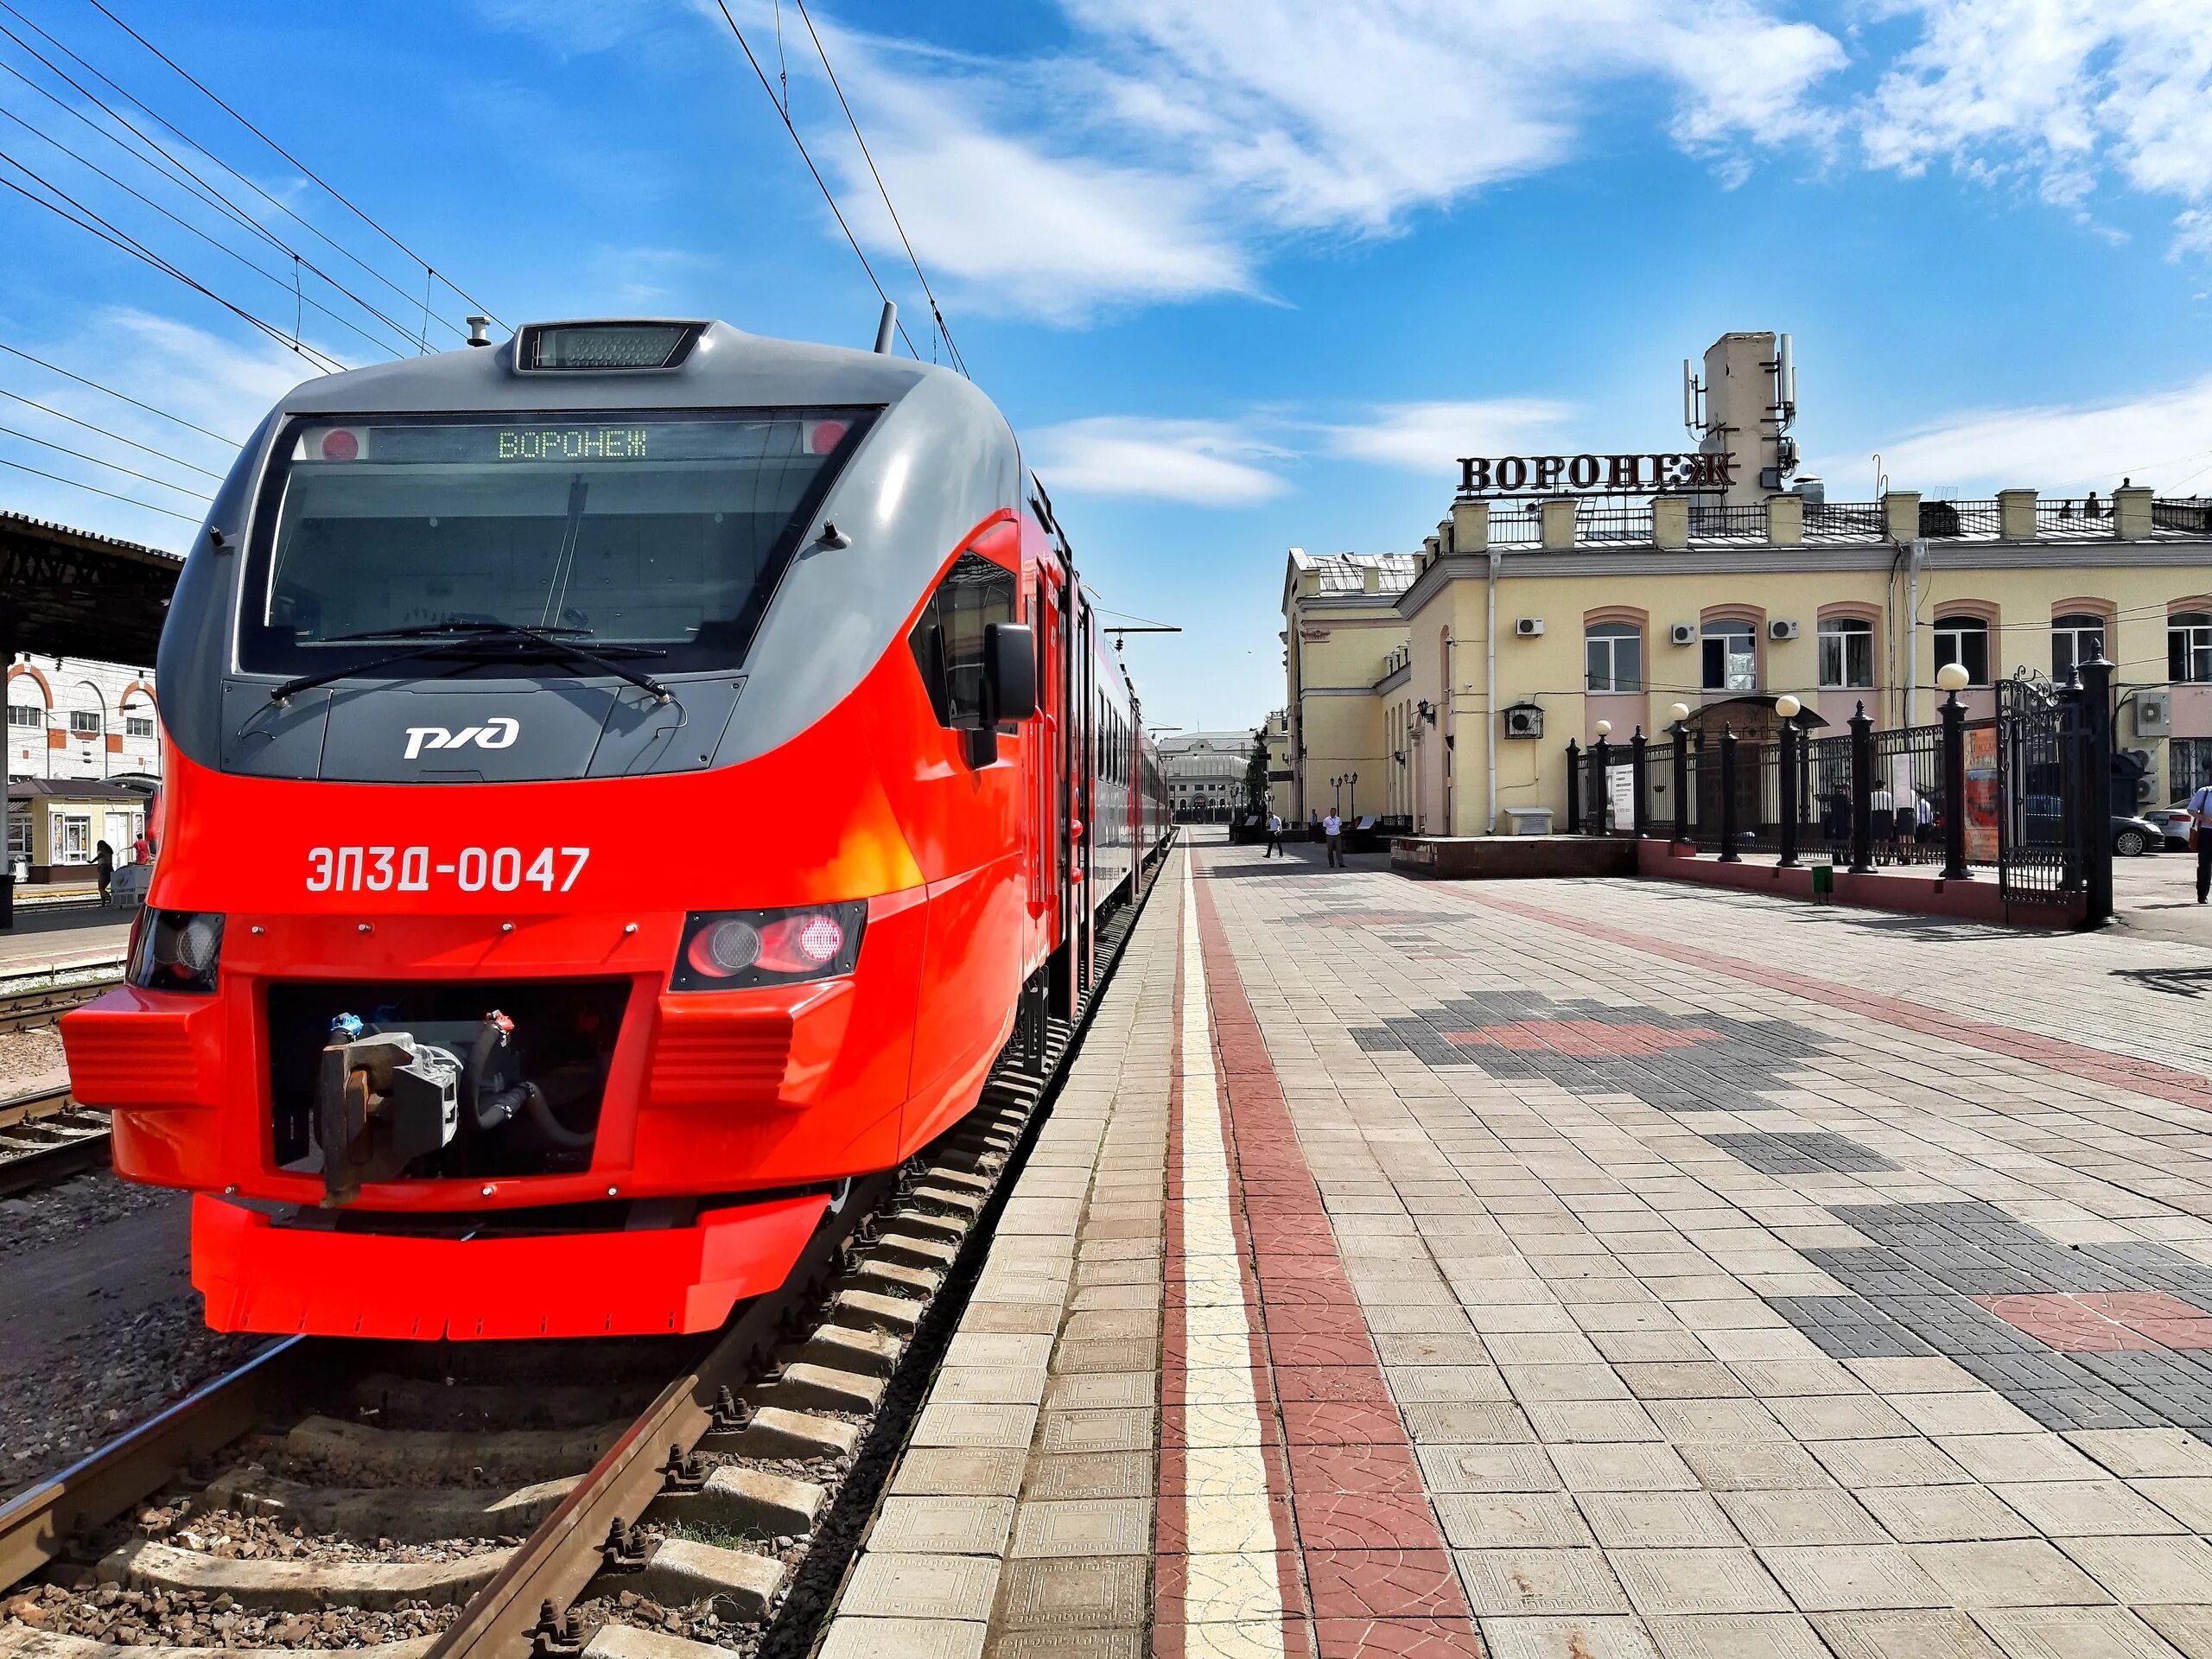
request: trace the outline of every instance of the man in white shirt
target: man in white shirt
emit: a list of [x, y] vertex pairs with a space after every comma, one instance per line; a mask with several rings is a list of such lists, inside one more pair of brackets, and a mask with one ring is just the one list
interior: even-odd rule
[[1267, 823], [1267, 849], [1262, 857], [1273, 857], [1282, 854], [1281, 839], [1281, 819], [1279, 814], [1270, 811]]
[[1341, 817], [1333, 810], [1323, 818], [1322, 826], [1325, 841], [1327, 864], [1332, 867], [1342, 867], [1344, 858], [1342, 838], [1343, 822]]
[[2190, 815], [2191, 839], [2196, 855], [2196, 902], [2201, 905], [2207, 904], [2209, 894], [2212, 894], [2212, 783], [2196, 788], [2190, 798], [2188, 809]]

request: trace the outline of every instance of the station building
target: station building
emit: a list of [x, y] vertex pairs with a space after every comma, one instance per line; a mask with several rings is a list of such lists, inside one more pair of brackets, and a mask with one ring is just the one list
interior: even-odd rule
[[1243, 807], [1245, 777], [1255, 737], [1250, 729], [1195, 731], [1162, 735], [1156, 741], [1160, 763], [1174, 818], [1178, 823], [1225, 823]]
[[[1564, 827], [1567, 741], [1665, 736], [1674, 704], [1688, 706], [1692, 728], [1726, 724], [1745, 737], [1769, 734], [1776, 697], [1794, 694], [1821, 724], [1839, 731], [1860, 703], [1881, 728], [1935, 721], [1936, 669], [1955, 660], [1970, 672], [1969, 718], [1993, 713], [1998, 679], [2020, 675], [2063, 683], [2094, 650], [2117, 664], [2119, 744], [2142, 751], [2152, 798], [2162, 804], [2212, 779], [2212, 504], [2127, 485], [2106, 496], [2052, 499], [2020, 488], [1983, 500], [1936, 500], [1904, 489], [1861, 503], [1830, 503], [1814, 480], [1785, 490], [1795, 388], [1774, 334], [1733, 335], [1715, 345], [1696, 391], [1705, 442], [1693, 455], [1532, 457], [1491, 464], [1478, 483], [1518, 478], [1577, 485], [1630, 462], [1683, 486], [1642, 499], [1541, 493], [1498, 499], [1463, 486], [1419, 554], [1314, 558], [1294, 549], [1285, 582], [1294, 799], [1325, 801], [1338, 770], [1358, 770], [1362, 796], [1423, 835], [1503, 833], [1516, 807], [1547, 808]], [[1717, 453], [1729, 464], [1700, 476], [1695, 455]], [[1387, 780], [1369, 795], [1370, 766]]]

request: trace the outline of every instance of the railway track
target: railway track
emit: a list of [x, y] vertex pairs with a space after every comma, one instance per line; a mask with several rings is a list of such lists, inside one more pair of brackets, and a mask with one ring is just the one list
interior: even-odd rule
[[67, 1085], [35, 1091], [0, 1101], [0, 1199], [14, 1197], [108, 1165], [111, 1154], [110, 1125], [105, 1115], [84, 1111], [73, 1105]]
[[[1071, 1024], [1053, 1020], [1043, 1034], [1041, 1071], [1009, 1055], [967, 1119], [902, 1169], [851, 1186], [782, 1291], [746, 1305], [715, 1337], [534, 1344], [388, 1344], [289, 1338], [0, 1510], [0, 1659], [107, 1659], [116, 1646], [163, 1646], [166, 1659], [212, 1659], [239, 1649], [347, 1648], [392, 1659], [681, 1659], [680, 1636], [746, 1651], [805, 1652], [959, 1311], [1007, 1184], [1096, 998]], [[1150, 887], [1101, 934], [1110, 973]]]
[[119, 983], [124, 963], [119, 959], [111, 962], [91, 963], [33, 976], [16, 976], [0, 980], [0, 1033], [15, 1032], [51, 1023], [61, 1014]]

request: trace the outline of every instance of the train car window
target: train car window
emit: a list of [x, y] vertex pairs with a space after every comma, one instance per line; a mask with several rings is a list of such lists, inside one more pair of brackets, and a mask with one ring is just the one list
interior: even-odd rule
[[874, 415], [858, 408], [690, 413], [669, 410], [295, 421], [280, 439], [264, 488], [241, 619], [238, 660], [249, 671], [310, 674], [389, 654], [391, 635], [404, 631], [493, 623], [563, 630], [578, 639], [660, 650], [656, 673], [738, 666], [798, 542]]
[[931, 595], [910, 633], [910, 645], [940, 723], [951, 728], [976, 730], [983, 728], [985, 630], [992, 624], [1014, 622], [1016, 580], [1013, 572], [970, 551], [961, 555]]

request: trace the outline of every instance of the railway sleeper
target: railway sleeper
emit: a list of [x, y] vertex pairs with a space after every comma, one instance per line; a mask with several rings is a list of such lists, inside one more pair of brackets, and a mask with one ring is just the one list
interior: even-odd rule
[[785, 1579], [786, 1568], [777, 1558], [687, 1538], [664, 1537], [653, 1545], [641, 1569], [619, 1577], [664, 1605], [677, 1606], [712, 1599], [742, 1624], [764, 1621]]
[[676, 1523], [766, 1539], [805, 1536], [811, 1531], [828, 1503], [827, 1491], [817, 1484], [740, 1465], [723, 1465], [712, 1469], [696, 1489], [664, 1491], [645, 1510], [645, 1519], [664, 1523]]
[[901, 1211], [887, 1218], [880, 1229], [884, 1236], [918, 1236], [957, 1243], [970, 1230], [968, 1223], [963, 1218], [910, 1210]]
[[861, 1434], [861, 1426], [837, 1419], [779, 1406], [762, 1406], [752, 1411], [743, 1427], [732, 1430], [711, 1430], [699, 1440], [696, 1449], [703, 1452], [762, 1459], [807, 1460], [856, 1454]]
[[[18, 1625], [0, 1627], [0, 1659], [270, 1659], [269, 1648], [188, 1647], [150, 1645], [120, 1645]], [[420, 1659], [437, 1640], [433, 1635], [397, 1642], [369, 1644], [344, 1650], [345, 1659]]]
[[830, 1322], [852, 1328], [880, 1332], [906, 1338], [918, 1326], [924, 1310], [922, 1304], [863, 1290], [841, 1289], [831, 1306]]
[[791, 1361], [887, 1378], [894, 1371], [905, 1344], [896, 1337], [881, 1332], [861, 1330], [844, 1325], [825, 1325], [791, 1352]]
[[143, 1539], [132, 1541], [102, 1559], [96, 1568], [99, 1581], [136, 1588], [230, 1596], [238, 1605], [270, 1611], [308, 1611], [340, 1605], [385, 1611], [410, 1602], [438, 1607], [462, 1605], [490, 1580], [515, 1552], [501, 1548], [455, 1559], [404, 1562], [327, 1561], [223, 1558]]
[[313, 1414], [291, 1428], [283, 1438], [286, 1454], [335, 1472], [367, 1474], [398, 1480], [430, 1478], [434, 1484], [449, 1484], [457, 1471], [524, 1481], [544, 1480], [593, 1466], [628, 1427], [627, 1422], [604, 1423], [588, 1428], [485, 1432], [381, 1428]]
[[640, 1412], [652, 1399], [656, 1387], [562, 1383], [464, 1382], [380, 1372], [362, 1379], [347, 1391], [346, 1402], [358, 1412], [377, 1415], [377, 1427], [482, 1431], [493, 1427], [517, 1429], [589, 1429], [603, 1424], [610, 1412]]
[[760, 1385], [760, 1391], [772, 1403], [785, 1409], [842, 1411], [861, 1414], [873, 1411], [880, 1402], [888, 1382], [886, 1378], [802, 1363], [786, 1366], [779, 1377]]
[[582, 1479], [570, 1474], [499, 1493], [491, 1490], [331, 1487], [314, 1486], [273, 1475], [257, 1462], [230, 1470], [207, 1486], [207, 1503], [244, 1516], [262, 1516], [306, 1532], [390, 1538], [406, 1544], [454, 1538], [523, 1535], [540, 1522]]
[[[680, 1637], [629, 1625], [609, 1624], [600, 1626], [578, 1653], [577, 1659], [727, 1659], [728, 1649]], [[133, 1649], [128, 1659], [135, 1659], [140, 1650]], [[355, 1655], [348, 1654], [346, 1659], [355, 1659]], [[381, 1659], [372, 1653], [369, 1659]]]
[[943, 1282], [943, 1274], [934, 1269], [907, 1265], [892, 1261], [872, 1258], [863, 1260], [846, 1281], [855, 1288], [924, 1300], [934, 1295]]
[[957, 1243], [937, 1238], [897, 1234], [884, 1234], [871, 1250], [877, 1259], [898, 1262], [908, 1266], [941, 1271], [948, 1270], [959, 1254]]

